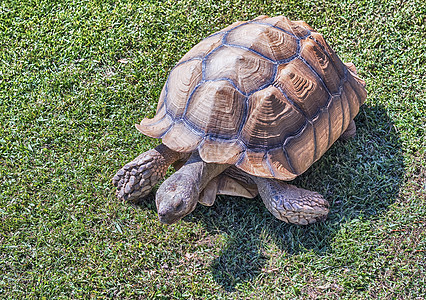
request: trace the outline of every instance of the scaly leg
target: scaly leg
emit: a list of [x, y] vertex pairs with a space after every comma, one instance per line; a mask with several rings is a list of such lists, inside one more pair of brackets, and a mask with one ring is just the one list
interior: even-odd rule
[[247, 174], [233, 166], [231, 166], [219, 175], [211, 180], [200, 194], [199, 203], [206, 206], [211, 206], [213, 205], [217, 195], [225, 195], [242, 197], [247, 198], [255, 198], [258, 194], [257, 185], [251, 179]]
[[113, 184], [117, 187], [117, 198], [133, 202], [148, 195], [153, 187], [164, 177], [169, 166], [175, 162], [189, 156], [189, 154], [178, 153], [161, 144], [153, 149], [147, 151], [138, 156], [138, 157], [121, 168], [112, 179]]
[[258, 186], [259, 193], [266, 207], [275, 217], [288, 223], [292, 223], [300, 225], [305, 225], [326, 219], [329, 209], [329, 203], [318, 193], [299, 188], [278, 180], [251, 176]]
[[352, 119], [347, 128], [342, 134], [339, 138], [340, 140], [345, 141], [349, 140], [349, 139], [354, 137], [356, 134], [356, 126], [354, 120], [353, 121]]

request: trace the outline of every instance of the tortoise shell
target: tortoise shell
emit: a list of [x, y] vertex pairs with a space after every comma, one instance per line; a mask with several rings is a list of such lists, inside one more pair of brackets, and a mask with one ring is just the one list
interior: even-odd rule
[[161, 139], [166, 146], [178, 152], [191, 152], [197, 150], [205, 162], [231, 164], [252, 175], [290, 181], [308, 169], [344, 132], [366, 98], [365, 83], [346, 67], [320, 35], [304, 22], [290, 20], [282, 16], [271, 18], [261, 16], [253, 20], [235, 23], [201, 41], [186, 54], [171, 71], [161, 93], [155, 118], [145, 119], [135, 127], [147, 136]]

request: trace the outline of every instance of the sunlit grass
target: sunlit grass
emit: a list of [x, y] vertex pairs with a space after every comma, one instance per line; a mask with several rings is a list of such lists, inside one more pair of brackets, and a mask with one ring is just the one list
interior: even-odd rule
[[[339, 2], [279, 1], [11, 1], [0, 3], [0, 286], [0, 298], [37, 298], [94, 297], [182, 299], [240, 298], [341, 298], [422, 299], [426, 293], [426, 195], [426, 96], [426, 41], [426, 4], [419, 1], [343, 1]], [[115, 199], [111, 178], [122, 165], [159, 142], [140, 135], [132, 126], [143, 118], [154, 114], [157, 100], [168, 73], [181, 56], [204, 37], [237, 20], [251, 19], [261, 14], [285, 15], [294, 20], [302, 19], [321, 32], [343, 60], [354, 62], [360, 74], [367, 81], [368, 99], [357, 117], [358, 135], [347, 143], [338, 142], [310, 169], [293, 183], [323, 194], [331, 202], [331, 213], [326, 222], [306, 227], [288, 225], [274, 219], [260, 201], [220, 196], [213, 208], [200, 207], [178, 224], [166, 227], [158, 222], [152, 197], [137, 208]]]

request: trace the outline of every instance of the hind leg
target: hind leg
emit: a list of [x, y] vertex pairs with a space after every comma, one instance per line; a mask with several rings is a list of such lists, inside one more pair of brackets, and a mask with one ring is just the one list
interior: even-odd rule
[[260, 196], [268, 210], [277, 218], [286, 222], [301, 225], [305, 225], [326, 219], [329, 211], [329, 203], [318, 193], [303, 189], [278, 180], [265, 178], [256, 177], [252, 176], [258, 187]]
[[354, 120], [353, 121], [352, 119], [347, 128], [342, 134], [339, 139], [345, 141], [346, 141], [355, 136], [356, 134], [356, 126]]

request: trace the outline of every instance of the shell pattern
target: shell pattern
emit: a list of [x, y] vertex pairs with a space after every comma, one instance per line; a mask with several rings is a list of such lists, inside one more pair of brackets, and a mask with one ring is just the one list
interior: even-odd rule
[[202, 159], [207, 162], [232, 164], [250, 174], [263, 177], [291, 180], [302, 173], [318, 160], [346, 129], [349, 123], [355, 116], [366, 97], [365, 83], [346, 67], [324, 40], [322, 36], [303, 21], [291, 21], [283, 16], [271, 18], [261, 16], [251, 21], [235, 23], [203, 40], [188, 52], [172, 70], [161, 93], [155, 118], [145, 119], [135, 127], [146, 135], [161, 139], [164, 144], [175, 151], [188, 152], [198, 150]]

